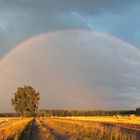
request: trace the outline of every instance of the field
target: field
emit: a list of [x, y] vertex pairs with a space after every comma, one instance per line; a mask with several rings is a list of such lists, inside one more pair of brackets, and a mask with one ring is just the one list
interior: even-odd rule
[[18, 117], [12, 118], [0, 118], [0, 140], [139, 140], [140, 136], [140, 117], [137, 117], [133, 115], [129, 116], [121, 116], [117, 115], [119, 116], [108, 116], [96, 117], [98, 116], [92, 117], [51, 117], [29, 118], [22, 118]]

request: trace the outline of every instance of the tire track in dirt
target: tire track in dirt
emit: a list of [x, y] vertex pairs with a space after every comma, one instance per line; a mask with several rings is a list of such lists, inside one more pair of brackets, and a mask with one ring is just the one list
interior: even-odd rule
[[43, 140], [42, 136], [41, 135], [39, 127], [36, 122], [36, 119], [33, 119], [28, 126], [24, 129], [19, 138], [19, 140]]
[[66, 133], [60, 132], [59, 132], [54, 128], [53, 128], [48, 125], [47, 124], [47, 123], [41, 120], [40, 119], [40, 123], [49, 130], [52, 135], [57, 139], [55, 140], [69, 140], [70, 139], [70, 135]]
[[[38, 119], [33, 119], [22, 132], [19, 137], [19, 140], [51, 140], [47, 138], [48, 133], [43, 134], [41, 130], [41, 128], [45, 128], [47, 131], [48, 132], [51, 134], [48, 136], [54, 140], [69, 140], [70, 136], [69, 135], [65, 133], [59, 132], [54, 128], [51, 127], [44, 122]], [[38, 124], [37, 122], [38, 120]]]

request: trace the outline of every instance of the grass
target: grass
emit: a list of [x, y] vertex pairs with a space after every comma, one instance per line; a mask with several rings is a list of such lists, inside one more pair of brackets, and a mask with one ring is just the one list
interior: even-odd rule
[[18, 137], [22, 131], [26, 126], [32, 119], [33, 118], [3, 118], [2, 121], [3, 119], [2, 123], [3, 122], [0, 126], [0, 139], [4, 139], [4, 140], [9, 138], [18, 139]]
[[[49, 118], [43, 118], [43, 121], [47, 123], [49, 125], [54, 128], [58, 131], [61, 131], [66, 133], [70, 135], [72, 140], [74, 139], [89, 140], [93, 139], [94, 140], [135, 140], [136, 138], [136, 136], [134, 132], [127, 131], [118, 127], [109, 126], [105, 126], [101, 124], [92, 122], [90, 121], [86, 122], [88, 121], [75, 120], [71, 120], [67, 118], [60, 119], [60, 118], [53, 119]], [[87, 116], [85, 119], [86, 120], [88, 120]]]
[[140, 117], [134, 115], [126, 116], [116, 115], [118, 116], [97, 116], [83, 117], [85, 116], [79, 117], [81, 116], [77, 117], [59, 117], [63, 119], [64, 118], [65, 119], [78, 120], [93, 121], [105, 122], [118, 123], [125, 123], [136, 124], [140, 124]]
[[[50, 118], [44, 117], [40, 118], [36, 118], [34, 122], [34, 125], [27, 125], [34, 119], [32, 118], [22, 118], [18, 117], [12, 118], [0, 118], [0, 140], [5, 140], [9, 138], [11, 138], [14, 140], [18, 140], [19, 137], [23, 131], [25, 132], [25, 129], [25, 128], [29, 128], [31, 129], [26, 129], [31, 131], [33, 132], [31, 133], [36, 135], [38, 133], [42, 140], [49, 139], [49, 140], [53, 140], [57, 139], [58, 135], [60, 135], [67, 136], [69, 140], [121, 140], [135, 140], [140, 137], [140, 133], [138, 136], [138, 132], [140, 132], [140, 117], [138, 117], [134, 115], [126, 116], [122, 116], [119, 115], [115, 116], [105, 116], [81, 117], [64, 117]], [[27, 135], [23, 132], [24, 136], [26, 136]], [[36, 127], [38, 131], [39, 132], [36, 132]], [[35, 127], [30, 127], [30, 126], [34, 126]], [[52, 133], [52, 131], [54, 132], [56, 133]]]
[[46, 139], [51, 140], [57, 140], [55, 138], [48, 129], [44, 126], [43, 126], [39, 120], [40, 119], [36, 119], [36, 123], [39, 129], [41, 136], [43, 140], [48, 140]]

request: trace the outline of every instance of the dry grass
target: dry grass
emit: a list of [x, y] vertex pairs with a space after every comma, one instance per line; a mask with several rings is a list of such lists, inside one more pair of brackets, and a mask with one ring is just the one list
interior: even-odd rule
[[12, 138], [17, 139], [18, 136], [26, 126], [32, 119], [33, 118], [1, 118], [0, 121], [0, 139], [4, 139], [4, 140], [8, 138]]
[[96, 122], [96, 123], [92, 121], [89, 121], [88, 117], [87, 117], [83, 119], [87, 121], [84, 121], [78, 120], [79, 116], [78, 119], [76, 116], [76, 121], [72, 118], [73, 120], [62, 118], [64, 119], [56, 118], [58, 119], [50, 118], [43, 118], [44, 123], [45, 122], [53, 128], [54, 128], [58, 131], [61, 131], [70, 135], [71, 136], [70, 138], [71, 140], [75, 139], [88, 140], [123, 140], [136, 140], [136, 136], [134, 132], [127, 131], [119, 127], [110, 126], [106, 126]]
[[[0, 118], [0, 140], [5, 140], [9, 139], [18, 140], [21, 136], [22, 133], [26, 139], [27, 136], [28, 139], [32, 139], [33, 135], [38, 136], [39, 136], [40, 140], [48, 140], [46, 139], [52, 140], [56, 140], [55, 138], [48, 129], [44, 126], [43, 126], [39, 120], [40, 119], [35, 119], [35, 126], [32, 125], [32, 123], [34, 119], [32, 118], [22, 118], [19, 117], [15, 118]], [[29, 131], [31, 131], [26, 133], [25, 133], [27, 129]], [[32, 136], [29, 135], [32, 133]]]
[[[117, 115], [119, 116], [111, 116], [97, 117], [99, 116], [91, 117], [68, 117], [48, 118], [44, 117], [40, 119], [36, 118], [33, 125], [28, 125], [30, 121], [31, 123], [29, 124], [32, 124], [33, 120], [32, 118], [0, 118], [0, 140], [5, 140], [9, 138], [11, 138], [14, 140], [18, 140], [18, 138], [23, 131], [25, 132], [25, 128], [30, 128], [30, 131], [32, 131], [32, 134], [38, 134], [42, 140], [48, 139], [50, 140], [54, 140], [58, 138], [58, 134], [60, 137], [61, 135], [66, 136], [71, 140], [77, 140], [75, 139], [82, 140], [136, 140], [140, 135], [137, 133], [140, 133], [140, 117], [137, 117], [133, 115], [129, 116], [123, 116]], [[27, 133], [23, 133], [25, 137], [26, 134]], [[34, 131], [37, 130], [38, 132]]]
[[39, 133], [40, 133], [43, 140], [57, 140], [55, 138], [48, 129], [44, 126], [43, 126], [39, 120], [40, 119], [36, 119], [36, 123], [39, 129]]
[[63, 119], [78, 120], [93, 121], [105, 122], [116, 123], [125, 123], [136, 124], [140, 124], [140, 117], [134, 115], [126, 116], [116, 115], [118, 116], [97, 116], [83, 117], [85, 116], [81, 117], [80, 116], [78, 117], [58, 117]]

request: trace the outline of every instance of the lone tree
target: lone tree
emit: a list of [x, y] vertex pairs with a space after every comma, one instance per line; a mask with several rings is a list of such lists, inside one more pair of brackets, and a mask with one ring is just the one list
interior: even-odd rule
[[14, 107], [14, 109], [18, 115], [23, 116], [34, 116], [36, 115], [38, 110], [40, 97], [39, 98], [39, 93], [34, 90], [31, 86], [25, 86], [23, 87], [18, 87], [16, 92], [14, 96], [15, 97], [11, 99], [11, 103]]

